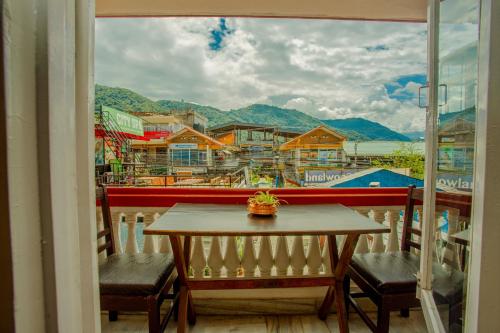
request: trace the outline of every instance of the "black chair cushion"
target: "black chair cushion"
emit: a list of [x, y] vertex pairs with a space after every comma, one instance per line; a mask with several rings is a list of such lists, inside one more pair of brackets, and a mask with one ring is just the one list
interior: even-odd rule
[[392, 252], [388, 253], [378, 253], [356, 254], [353, 257], [349, 269], [354, 270], [366, 280], [366, 281], [380, 292], [398, 293], [415, 292], [417, 283], [416, 274], [419, 269], [419, 257], [409, 252]]
[[[381, 293], [407, 293], [416, 292], [417, 281], [416, 275], [419, 270], [420, 262], [419, 257], [409, 252], [400, 252], [378, 253], [355, 254], [349, 267], [349, 270], [354, 270]], [[464, 278], [464, 274], [458, 270], [445, 271], [439, 263], [433, 262], [433, 292], [439, 303], [454, 304], [462, 297], [462, 291]]]
[[99, 274], [100, 290], [101, 294], [140, 295], [150, 295], [158, 293], [175, 268], [173, 257], [171, 254], [142, 254], [114, 254], [106, 258], [104, 262], [99, 265]]

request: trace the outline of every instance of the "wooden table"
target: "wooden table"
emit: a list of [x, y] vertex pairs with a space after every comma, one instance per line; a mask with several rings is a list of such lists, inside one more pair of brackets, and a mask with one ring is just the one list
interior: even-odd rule
[[[191, 204], [176, 204], [151, 225], [143, 230], [146, 235], [168, 235], [170, 239], [180, 282], [180, 294], [178, 324], [177, 332], [186, 332], [188, 319], [191, 324], [195, 324], [195, 314], [190, 290], [243, 289], [330, 286], [319, 311], [319, 317], [325, 320], [334, 300], [336, 301], [339, 326], [340, 332], [348, 332], [347, 316], [342, 285], [347, 268], [355, 249], [360, 234], [390, 232], [389, 228], [373, 221], [349, 208], [338, 204], [310, 205], [285, 205], [280, 208], [276, 217], [266, 218], [253, 217], [247, 214], [246, 206], [238, 205]], [[192, 236], [272, 236], [327, 235], [333, 275], [326, 275], [291, 277], [203, 279], [194, 279], [188, 276], [189, 261]], [[338, 253], [335, 235], [346, 235], [343, 248]], [[180, 239], [184, 235], [184, 244]]]

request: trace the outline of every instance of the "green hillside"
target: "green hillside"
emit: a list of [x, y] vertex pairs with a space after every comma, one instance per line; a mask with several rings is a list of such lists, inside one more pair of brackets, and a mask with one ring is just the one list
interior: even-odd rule
[[95, 100], [96, 110], [100, 105], [104, 105], [128, 112], [161, 112], [162, 108], [153, 101], [131, 90], [117, 87], [109, 87], [96, 84], [95, 87]]
[[271, 124], [299, 131], [305, 131], [318, 126], [323, 123], [318, 119], [296, 110], [279, 108], [274, 106], [259, 104], [255, 104], [247, 107], [235, 110], [231, 110], [229, 114], [241, 119], [245, 122], [249, 123], [266, 124]]
[[236, 117], [229, 114], [229, 112], [222, 111], [216, 108], [187, 102], [179, 101], [164, 100], [160, 100], [155, 103], [163, 110], [186, 110], [190, 109], [204, 116], [208, 119], [208, 127], [221, 124], [228, 122], [235, 121], [243, 121]]
[[410, 141], [409, 138], [378, 123], [359, 118], [321, 120], [296, 110], [279, 108], [279, 107], [261, 104], [254, 104], [247, 107], [229, 111], [225, 111], [212, 107], [181, 101], [164, 100], [154, 101], [131, 90], [117, 87], [109, 87], [95, 84], [95, 92], [96, 108], [100, 105], [106, 105], [123, 111], [134, 112], [149, 112], [168, 113], [173, 110], [192, 110], [208, 118], [208, 127], [231, 122], [239, 122], [275, 125], [285, 129], [303, 132], [323, 124], [327, 125], [345, 136], [350, 140], [367, 141], [373, 140], [402, 141]]

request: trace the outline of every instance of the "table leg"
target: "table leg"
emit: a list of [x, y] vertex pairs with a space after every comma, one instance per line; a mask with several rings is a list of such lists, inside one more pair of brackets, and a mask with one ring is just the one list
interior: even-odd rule
[[329, 287], [328, 291], [322, 304], [318, 314], [320, 319], [324, 320], [327, 316], [334, 300], [336, 300], [339, 327], [340, 333], [348, 333], [349, 331], [347, 319], [347, 315], [343, 291], [343, 281], [350, 261], [355, 249], [359, 235], [355, 234], [356, 235], [348, 234], [346, 239], [339, 259], [337, 248], [335, 235], [329, 235], [329, 247], [332, 270], [335, 277], [335, 283]]
[[195, 313], [190, 290], [187, 285], [188, 274], [187, 270], [189, 263], [190, 237], [186, 237], [184, 247], [181, 241], [180, 236], [172, 235], [170, 239], [176, 267], [180, 284], [180, 293], [178, 323], [177, 333], [183, 333], [187, 331], [187, 321], [188, 319], [190, 324], [194, 324], [196, 320]]
[[188, 291], [186, 287], [187, 286], [181, 286], [180, 290], [179, 303], [179, 313], [178, 318], [177, 331], [178, 333], [182, 333], [187, 332], [188, 329], [187, 324], [188, 302]]
[[[187, 271], [189, 270], [189, 266], [191, 250], [191, 236], [184, 236], [184, 240], [183, 251], [184, 258], [186, 270]], [[187, 291], [188, 307], [187, 309], [188, 313], [188, 320], [191, 325], [194, 325], [196, 322], [196, 316], [194, 308], [194, 305], [192, 297], [191, 292], [190, 290]]]

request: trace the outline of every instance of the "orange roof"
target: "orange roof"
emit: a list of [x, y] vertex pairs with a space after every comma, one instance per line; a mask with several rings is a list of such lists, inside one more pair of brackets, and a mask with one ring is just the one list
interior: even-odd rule
[[170, 142], [177, 137], [182, 135], [187, 132], [190, 132], [197, 136], [198, 136], [206, 140], [215, 145], [222, 147], [226, 146], [221, 142], [202, 133], [197, 131], [190, 127], [186, 127], [170, 136], [166, 138], [165, 142], [168, 143]]
[[306, 137], [312, 133], [318, 130], [322, 130], [327, 133], [338, 138], [341, 141], [345, 141], [346, 139], [347, 138], [340, 134], [335, 131], [324, 125], [321, 125], [301, 135], [296, 137], [280, 146], [280, 149], [285, 149], [286, 147], [287, 146], [295, 144], [298, 142], [300, 142], [302, 138]]

